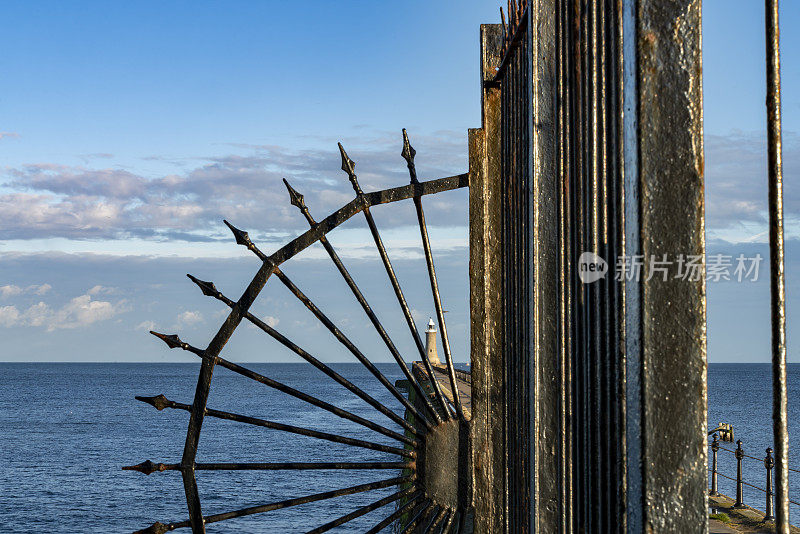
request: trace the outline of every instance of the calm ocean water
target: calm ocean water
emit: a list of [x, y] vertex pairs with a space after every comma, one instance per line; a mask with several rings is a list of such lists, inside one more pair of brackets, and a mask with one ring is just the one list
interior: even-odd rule
[[[711, 430], [720, 422], [732, 423], [736, 440], [741, 440], [745, 453], [756, 458], [764, 459], [766, 447], [772, 447], [772, 411], [771, 368], [769, 364], [710, 364], [708, 376], [708, 423]], [[789, 438], [789, 467], [800, 470], [800, 364], [788, 364], [788, 400]], [[743, 462], [743, 480], [764, 489], [766, 472], [762, 461], [745, 458]], [[732, 453], [720, 450], [718, 454], [718, 471], [732, 477], [736, 477], [736, 461]], [[763, 511], [765, 504], [765, 494], [745, 485], [744, 490], [744, 503]], [[800, 502], [800, 473], [790, 472], [790, 499]], [[719, 492], [735, 498], [735, 482], [719, 477]], [[800, 524], [800, 506], [790, 505], [792, 524]], [[736, 447], [735, 443], [722, 443], [721, 446], [732, 450]]]
[[[0, 364], [0, 488], [0, 531], [16, 533], [65, 533], [130, 532], [158, 520], [165, 522], [186, 518], [181, 476], [174, 471], [147, 476], [119, 469], [146, 459], [177, 463], [181, 453], [189, 414], [174, 410], [158, 411], [133, 399], [134, 395], [166, 394], [169, 399], [191, 403], [199, 365], [194, 364]], [[207, 418], [199, 448], [198, 461], [369, 461], [388, 457], [379, 453]], [[337, 472], [197, 473], [205, 512], [225, 511], [395, 476], [393, 471], [366, 472]], [[771, 443], [770, 394], [770, 370], [767, 364], [716, 364], [709, 368], [709, 423], [731, 422], [747, 453], [760, 458]], [[209, 406], [216, 408], [392, 444], [388, 438], [320, 411], [221, 368], [215, 373]], [[208, 532], [302, 532], [388, 494], [391, 489], [292, 508], [210, 526]], [[305, 364], [249, 364], [254, 369], [342, 407], [395, 427], [351, 394]], [[393, 408], [397, 403], [359, 365], [335, 365], [337, 370]], [[790, 365], [790, 430], [794, 436], [800, 435], [800, 365]], [[765, 470], [760, 462], [745, 460], [745, 480], [763, 487]], [[383, 517], [377, 512], [352, 522], [338, 532], [363, 532]], [[764, 495], [745, 487], [745, 502], [763, 509]], [[735, 474], [733, 455], [720, 451], [721, 472]], [[792, 474], [792, 497], [800, 503], [800, 475]], [[800, 469], [800, 447], [792, 447], [791, 465]], [[393, 381], [401, 376], [394, 365], [381, 366]], [[720, 490], [733, 496], [733, 484], [720, 478]], [[800, 517], [800, 508], [792, 506], [793, 518]]]
[[[195, 364], [6, 364], [0, 364], [0, 489], [0, 533], [94, 533], [131, 532], [157, 521], [166, 522], [186, 519], [185, 497], [179, 472], [144, 474], [119, 469], [146, 460], [180, 462], [189, 413], [176, 410], [159, 411], [134, 399], [134, 395], [165, 395], [172, 400], [191, 404], [199, 366]], [[399, 472], [381, 471], [228, 472], [198, 472], [197, 478], [205, 513], [216, 513], [391, 478]], [[205, 419], [197, 461], [352, 461], [397, 460], [394, 456], [223, 420]], [[394, 445], [392, 440], [221, 368], [215, 371], [209, 407]], [[264, 533], [269, 532], [303, 532], [396, 491], [390, 488], [209, 525], [208, 532]], [[247, 364], [249, 368], [395, 429], [399, 427], [314, 369], [304, 364]], [[399, 404], [359, 365], [346, 364], [333, 367], [392, 409]], [[364, 532], [384, 517], [378, 511], [355, 520], [337, 532]], [[379, 366], [392, 382], [401, 376], [395, 365]]]

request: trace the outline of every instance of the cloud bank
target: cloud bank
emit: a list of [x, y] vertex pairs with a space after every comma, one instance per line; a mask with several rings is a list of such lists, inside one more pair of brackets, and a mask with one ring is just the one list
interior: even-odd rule
[[[329, 149], [298, 151], [276, 146], [238, 145], [230, 147], [246, 153], [200, 159], [199, 164], [180, 173], [149, 178], [125, 169], [37, 163], [5, 169], [0, 196], [0, 239], [124, 239], [133, 237], [164, 240], [207, 241], [229, 236], [220, 224], [223, 217], [252, 232], [294, 232], [307, 226], [298, 211], [289, 204], [282, 178], [286, 177], [306, 198], [306, 202], [317, 218], [321, 218], [353, 199], [353, 193], [345, 174], [340, 169], [340, 157], [333, 143]], [[409, 180], [404, 161], [400, 158], [401, 138], [397, 136], [358, 141], [348, 152], [355, 161], [362, 188], [366, 191], [407, 184]], [[436, 178], [466, 171], [466, 135], [443, 132], [435, 136], [416, 139], [421, 177]], [[432, 224], [460, 217], [466, 222], [466, 204], [436, 198], [431, 219]], [[388, 216], [384, 223], [391, 226], [411, 222], [409, 211]]]

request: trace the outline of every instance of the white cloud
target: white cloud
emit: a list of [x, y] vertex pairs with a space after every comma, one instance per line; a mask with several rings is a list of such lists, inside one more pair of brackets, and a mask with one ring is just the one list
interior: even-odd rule
[[18, 286], [14, 285], [5, 285], [0, 287], [0, 294], [3, 298], [7, 298], [11, 296], [22, 295], [23, 289]]
[[49, 292], [52, 288], [51, 284], [44, 283], [46, 284], [28, 286], [25, 291], [29, 293], [32, 293], [39, 296], [44, 295]]
[[0, 141], [1, 139], [12, 138], [19, 138], [20, 136], [18, 133], [14, 132], [0, 132]]
[[28, 308], [22, 315], [21, 320], [21, 324], [37, 327], [47, 325], [48, 331], [53, 330], [48, 323], [53, 318], [53, 313], [50, 307], [43, 302], [40, 302]]
[[156, 328], [155, 322], [148, 320], [140, 323], [134, 328], [137, 330], [154, 331]]
[[5, 306], [0, 308], [0, 326], [8, 327], [15, 326], [19, 320], [20, 314], [18, 310], [15, 306]]
[[48, 331], [59, 329], [71, 329], [86, 326], [101, 321], [107, 320], [126, 310], [126, 305], [124, 301], [115, 304], [105, 301], [93, 301], [90, 295], [86, 294], [74, 298], [66, 305], [57, 311], [51, 316], [47, 326]]
[[[127, 239], [134, 237], [157, 240], [171, 239], [194, 241], [229, 239], [229, 234], [220, 223], [223, 218], [233, 218], [233, 223], [250, 231], [265, 233], [306, 229], [305, 221], [291, 205], [281, 179], [286, 176], [305, 199], [312, 212], [320, 219], [354, 198], [345, 174], [340, 171], [340, 158], [334, 142], [321, 149], [299, 151], [277, 146], [236, 146], [248, 153], [206, 158], [201, 164], [180, 173], [151, 178], [124, 169], [61, 165], [47, 162], [26, 165], [5, 171], [4, 193], [0, 193], [0, 239], [88, 238]], [[407, 184], [409, 180], [405, 163], [399, 155], [402, 137], [397, 133], [372, 139], [348, 140], [350, 155], [357, 163], [362, 188], [366, 191]], [[467, 166], [465, 133], [440, 132], [434, 136], [414, 138], [420, 177], [427, 180], [466, 171]], [[453, 214], [466, 214], [466, 202], [443, 199], [428, 215], [431, 223], [452, 220]], [[381, 223], [389, 227], [415, 222], [412, 209], [407, 211], [382, 210]]]
[[177, 324], [177, 327], [190, 326], [203, 322], [204, 319], [202, 315], [199, 311], [185, 311], [178, 315], [176, 320]]
[[277, 326], [279, 322], [279, 319], [275, 317], [271, 316], [266, 316], [266, 317], [262, 319], [268, 326], [273, 327], [273, 328]]
[[[8, 306], [0, 307], [0, 326], [9, 327], [15, 326], [44, 327], [48, 332], [60, 329], [71, 329], [83, 327], [99, 322], [107, 320], [128, 310], [127, 303], [123, 300], [116, 303], [93, 300], [91, 295], [85, 294], [74, 298], [58, 309], [54, 309], [46, 303], [41, 301], [29, 307], [22, 312], [15, 306]], [[33, 286], [35, 294], [42, 294], [47, 292], [49, 286], [45, 284], [41, 286]]]
[[94, 296], [104, 294], [108, 295], [109, 294], [114, 294], [118, 293], [118, 289], [113, 287], [108, 287], [100, 285], [96, 285], [87, 291], [87, 294]]
[[10, 285], [0, 286], [0, 297], [6, 298], [8, 297], [20, 295], [24, 293], [28, 294], [43, 295], [52, 289], [51, 285], [46, 283], [41, 285], [31, 285], [24, 288], [14, 285]]

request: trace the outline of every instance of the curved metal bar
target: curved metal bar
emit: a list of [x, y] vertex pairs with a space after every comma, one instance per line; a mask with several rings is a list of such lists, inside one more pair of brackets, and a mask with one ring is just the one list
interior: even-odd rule
[[[321, 236], [320, 241], [331, 259], [380, 336], [405, 376], [438, 424], [442, 422], [442, 418], [431, 404], [427, 395], [409, 368], [376, 315], [326, 236]], [[285, 178], [284, 183], [289, 191], [291, 203], [300, 209], [308, 223], [312, 228], [317, 224], [303, 200], [303, 196], [293, 189]]]
[[[204, 525], [222, 521], [276, 510], [353, 494], [380, 489], [400, 484], [413, 479], [413, 477], [404, 476], [350, 487], [282, 501], [218, 514], [210, 515], [203, 518]], [[162, 534], [177, 529], [191, 526], [189, 521], [184, 521], [165, 524], [157, 522], [145, 529], [136, 532], [133, 534]]]
[[381, 521], [369, 530], [366, 534], [376, 534], [391, 524], [396, 520], [405, 514], [414, 510], [420, 505], [416, 502], [424, 495], [424, 492], [420, 492], [410, 497], [408, 501], [404, 505], [400, 507], [393, 513]]
[[[264, 286], [271, 273], [267, 265], [262, 264], [242, 295], [207, 347], [204, 352], [207, 357], [203, 358], [197, 381], [182, 457], [182, 464], [187, 465], [195, 463], [199, 439], [208, 399], [215, 364], [220, 353], [241, 321], [243, 314], [247, 312]], [[197, 534], [206, 534], [196, 480], [193, 470], [183, 470], [182, 475], [186, 500], [193, 532]]]
[[284, 246], [269, 257], [272, 264], [278, 266], [307, 248], [317, 241], [324, 235], [331, 231], [361, 211], [375, 205], [394, 202], [411, 198], [416, 194], [423, 195], [433, 194], [469, 186], [469, 175], [465, 173], [424, 182], [415, 187], [410, 185], [368, 193], [364, 193], [360, 196], [319, 222], [315, 227], [310, 229]]
[[[317, 398], [239, 365], [218, 356], [217, 365], [270, 387], [330, 412], [338, 416], [355, 422], [382, 434], [413, 446], [418, 442], [373, 422], [339, 408]], [[169, 336], [150, 331], [151, 333], [165, 341], [173, 348], [179, 347], [200, 357], [204, 357], [203, 351], [184, 342], [177, 335]], [[380, 411], [391, 414], [390, 418], [402, 425], [413, 433], [415, 429], [396, 414], [362, 391], [342, 378], [346, 382], [364, 395], [368, 403], [376, 405]]]
[[417, 419], [422, 422], [427, 429], [431, 429], [432, 425], [422, 413], [401, 393], [394, 386], [381, 372], [333, 323], [283, 272], [279, 268], [275, 267], [274, 273], [281, 281], [326, 327], [356, 358], [407, 410]]
[[[197, 463], [189, 468], [196, 470], [236, 471], [245, 470], [268, 471], [288, 470], [389, 470], [413, 468], [413, 465], [405, 462], [320, 462], [308, 463], [286, 462], [282, 463]], [[122, 467], [122, 470], [137, 471], [146, 475], [156, 472], [173, 471], [179, 471], [183, 469], [182, 465], [178, 463], [156, 463], [149, 460], [136, 465]]]
[[321, 534], [346, 523], [356, 518], [364, 515], [376, 509], [415, 493], [421, 492], [415, 485], [408, 488], [395, 493], [368, 505], [360, 508], [335, 520], [325, 524], [310, 531], [306, 534]]
[[[416, 457], [416, 452], [412, 450], [401, 449], [381, 444], [295, 426], [218, 410], [206, 408], [205, 415], [211, 417], [233, 421], [314, 438], [328, 441], [412, 458]], [[191, 413], [193, 406], [168, 400], [163, 394], [156, 397], [149, 397], [135, 396], [136, 400], [144, 402], [156, 407], [159, 411], [165, 408], [183, 410]]]

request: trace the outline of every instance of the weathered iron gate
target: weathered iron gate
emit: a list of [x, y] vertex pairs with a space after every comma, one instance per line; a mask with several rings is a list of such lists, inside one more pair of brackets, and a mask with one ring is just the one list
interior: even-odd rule
[[[403, 150], [412, 184], [366, 195], [359, 187], [352, 162], [342, 149], [342, 167], [354, 185], [356, 199], [324, 220], [315, 222], [298, 193], [289, 188], [292, 203], [300, 209], [312, 228], [273, 255], [264, 255], [242, 231], [230, 226], [238, 242], [256, 253], [264, 264], [238, 302], [226, 298], [211, 284], [192, 277], [204, 293], [228, 304], [232, 312], [206, 350], [195, 349], [173, 336], [158, 335], [171, 346], [195, 352], [203, 360], [193, 405], [178, 404], [161, 397], [141, 398], [159, 408], [178, 408], [192, 412], [181, 464], [139, 464], [140, 471], [180, 470], [183, 476], [190, 520], [149, 527], [152, 533], [188, 526], [201, 533], [206, 523], [404, 483], [400, 491], [315, 530], [320, 533], [396, 500], [405, 503], [375, 526], [374, 533], [406, 513], [405, 531], [461, 531], [467, 517], [474, 517], [475, 532], [697, 532], [707, 525], [706, 471], [705, 280], [678, 278], [679, 263], [664, 264], [655, 277], [652, 265], [636, 261], [704, 255], [701, 20], [701, 0], [530, 0], [510, 3], [502, 24], [481, 26], [482, 125], [469, 132], [469, 174], [419, 183], [407, 138]], [[369, 210], [370, 206], [410, 198], [415, 202], [454, 403], [448, 404], [434, 379], [430, 397], [416, 381], [325, 236], [348, 218], [363, 211], [429, 378], [435, 376]], [[471, 419], [467, 421], [461, 408], [421, 202], [421, 196], [468, 185], [470, 190]], [[200, 425], [207, 414], [399, 455], [403, 461], [365, 464], [195, 464]], [[194, 469], [401, 469], [407, 474], [382, 481], [203, 518]], [[785, 532], [788, 519], [786, 476], [786, 385], [784, 319], [777, 0], [766, 0], [767, 17], [776, 495], [778, 531]], [[280, 264], [318, 240], [324, 247], [408, 379], [419, 405], [411, 404], [281, 271]], [[208, 391], [214, 366], [220, 365], [400, 441], [404, 448], [397, 449], [206, 409]], [[219, 358], [220, 352], [241, 320], [247, 319], [404, 428], [403, 435]], [[251, 314], [247, 309], [274, 273], [396, 398], [410, 416], [406, 421]], [[445, 463], [453, 480], [438, 494], [426, 469]], [[588, 260], [607, 265], [606, 276], [585, 284], [578, 270]], [[447, 447], [459, 449], [456, 462]]]
[[[465, 462], [451, 463], [452, 449], [468, 442], [467, 429], [459, 395], [422, 203], [422, 196], [468, 186], [466, 174], [419, 183], [414, 162], [415, 153], [404, 130], [402, 155], [410, 173], [410, 185], [364, 194], [359, 184], [354, 163], [339, 144], [343, 169], [347, 174], [357, 198], [318, 223], [297, 191], [285, 182], [291, 203], [299, 209], [311, 228], [272, 255], [263, 254], [246, 233], [225, 221], [237, 243], [251, 250], [263, 264], [237, 302], [225, 296], [213, 283], [188, 275], [204, 294], [225, 303], [232, 311], [206, 349], [195, 348], [176, 336], [152, 332], [169, 346], [191, 352], [203, 359], [193, 404], [178, 403], [161, 396], [136, 398], [160, 410], [167, 408], [188, 411], [191, 415], [181, 462], [168, 464], [148, 461], [126, 468], [147, 474], [163, 471], [182, 472], [190, 520], [165, 523], [158, 522], [139, 532], [162, 533], [189, 526], [196, 533], [203, 533], [207, 524], [399, 485], [400, 490], [310, 531], [316, 533], [325, 532], [396, 501], [402, 504], [379, 521], [369, 532], [378, 532], [405, 515], [405, 532], [459, 532], [467, 521], [470, 491]], [[354, 215], [363, 213], [428, 375], [434, 374], [412, 316], [369, 208], [373, 206], [412, 198], [415, 205], [430, 283], [453, 395], [452, 404], [445, 399], [436, 381], [432, 381], [434, 396], [427, 395], [417, 380], [325, 235]], [[286, 261], [316, 242], [321, 243], [416, 393], [419, 405], [412, 404], [295, 283], [279, 267]], [[400, 470], [403, 474], [378, 481], [227, 512], [203, 515], [195, 470], [296, 470]], [[199, 463], [196, 459], [203, 418], [214, 417], [310, 437], [352, 447], [363, 448], [400, 457], [401, 461], [246, 463], [227, 462]], [[401, 433], [342, 409], [219, 356], [243, 318], [253, 324], [404, 429]], [[406, 411], [403, 417], [248, 311], [269, 278], [274, 275], [393, 396]], [[398, 447], [208, 408], [207, 403], [214, 367], [222, 367], [398, 441]], [[454, 468], [442, 475], [439, 465]]]

